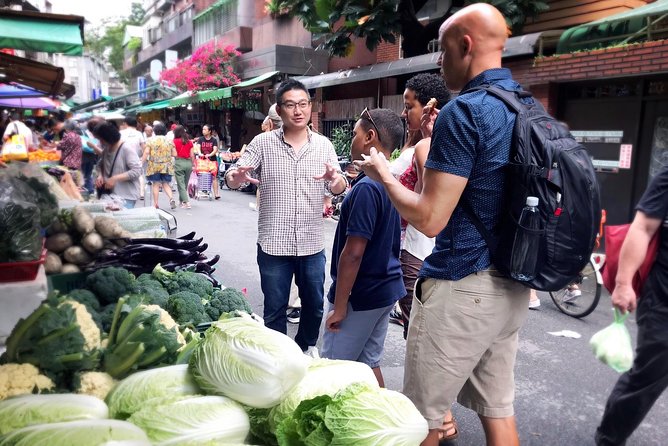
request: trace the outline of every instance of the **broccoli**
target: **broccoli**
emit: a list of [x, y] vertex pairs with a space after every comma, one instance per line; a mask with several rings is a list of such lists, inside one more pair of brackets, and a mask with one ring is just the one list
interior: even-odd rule
[[135, 276], [124, 268], [113, 267], [109, 267], [98, 270], [91, 274], [86, 279], [86, 285], [88, 289], [94, 293], [102, 304], [107, 304], [114, 303], [123, 295], [137, 292], [137, 286]]
[[109, 342], [103, 358], [103, 370], [113, 377], [118, 379], [123, 377], [135, 370], [174, 364], [180, 352], [187, 343], [179, 331], [176, 323], [168, 313], [157, 305], [147, 305], [139, 303], [135, 306], [128, 304], [124, 298], [120, 298], [117, 304], [109, 336]]
[[109, 333], [112, 323], [114, 315], [116, 304], [109, 304], [104, 306], [99, 313], [99, 320], [101, 325], [101, 329], [103, 333]]
[[170, 295], [182, 291], [188, 291], [196, 294], [203, 299], [208, 299], [213, 292], [213, 286], [207, 278], [198, 273], [186, 271], [170, 272], [166, 270], [159, 264], [154, 269], [152, 273], [153, 277], [160, 282]]
[[65, 374], [81, 370], [95, 369], [99, 361], [100, 331], [85, 306], [72, 300], [66, 299], [50, 298], [25, 319], [21, 319], [7, 339], [6, 350], [0, 359], [1, 363], [30, 363], [42, 370], [48, 375], [56, 379], [57, 383], [62, 383]]
[[137, 279], [138, 292], [148, 296], [148, 302], [159, 306], [163, 308], [166, 308], [168, 297], [169, 299], [169, 293], [165, 290], [160, 282], [152, 277], [150, 274], [142, 274]]
[[236, 311], [234, 310], [244, 311], [250, 314], [252, 313], [252, 308], [241, 291], [231, 288], [227, 288], [224, 290], [215, 290], [211, 298], [205, 307], [207, 313], [212, 320], [218, 320], [221, 314]]
[[10, 397], [23, 394], [40, 393], [43, 391], [49, 391], [53, 390], [55, 386], [52, 380], [46, 376], [42, 375], [34, 365], [26, 363], [23, 364], [11, 363], [0, 365], [0, 401]]
[[195, 325], [206, 322], [210, 322], [211, 320], [207, 313], [200, 297], [195, 293], [188, 291], [181, 291], [170, 295], [167, 305], [167, 310], [178, 323], [184, 325], [191, 324]]
[[67, 294], [67, 297], [84, 305], [89, 311], [92, 310], [99, 312], [101, 309], [100, 303], [95, 295], [90, 291], [86, 289], [75, 289]]

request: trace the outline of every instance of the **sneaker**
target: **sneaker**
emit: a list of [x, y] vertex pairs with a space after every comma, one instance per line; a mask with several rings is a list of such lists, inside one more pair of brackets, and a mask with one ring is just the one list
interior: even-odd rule
[[173, 198], [171, 201], [170, 199], [170, 206], [172, 210], [175, 209], [176, 209], [176, 202]]
[[398, 325], [403, 326], [403, 320], [401, 312], [396, 307], [390, 312], [389, 316], [389, 320], [390, 322]]
[[304, 351], [304, 354], [314, 359], [320, 359], [319, 353], [317, 347], [313, 346], [309, 346], [307, 350]]
[[288, 312], [287, 317], [288, 322], [294, 324], [298, 324], [300, 321], [300, 315], [301, 311], [300, 308], [293, 308]]
[[571, 302], [572, 302], [578, 298], [581, 294], [581, 290], [576, 288], [574, 289], [568, 289], [564, 295], [562, 302], [566, 303]]
[[537, 299], [530, 300], [528, 306], [529, 309], [531, 309], [535, 310], [539, 308], [541, 304], [540, 299], [536, 298]]

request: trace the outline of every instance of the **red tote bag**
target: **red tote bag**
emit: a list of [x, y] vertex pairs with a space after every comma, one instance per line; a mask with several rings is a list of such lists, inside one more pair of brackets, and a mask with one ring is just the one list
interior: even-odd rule
[[[604, 229], [605, 233], [605, 251], [606, 257], [604, 266], [601, 272], [604, 285], [609, 292], [613, 293], [616, 283], [615, 282], [618, 268], [620, 252], [624, 241], [631, 225], [626, 223], [625, 225], [606, 226]], [[659, 243], [659, 229], [651, 240], [643, 263], [633, 278], [632, 286], [638, 298], [640, 297], [643, 286], [649, 275], [657, 254]]]

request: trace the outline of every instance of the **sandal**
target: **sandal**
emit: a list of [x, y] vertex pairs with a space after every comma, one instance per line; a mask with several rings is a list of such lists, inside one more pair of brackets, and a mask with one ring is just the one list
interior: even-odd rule
[[443, 446], [454, 440], [458, 438], [459, 434], [458, 427], [456, 422], [454, 418], [449, 421], [445, 421], [442, 426], [438, 428], [439, 442], [439, 446]]

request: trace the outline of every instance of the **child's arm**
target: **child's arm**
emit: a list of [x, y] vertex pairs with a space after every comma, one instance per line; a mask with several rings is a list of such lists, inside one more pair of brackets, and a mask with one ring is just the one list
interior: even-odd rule
[[356, 236], [348, 236], [344, 247], [339, 258], [334, 310], [330, 311], [327, 317], [326, 324], [326, 328], [331, 331], [338, 331], [341, 322], [346, 318], [347, 312], [347, 306], [350, 294], [358, 274], [360, 265], [365, 251], [368, 240], [362, 237]]

